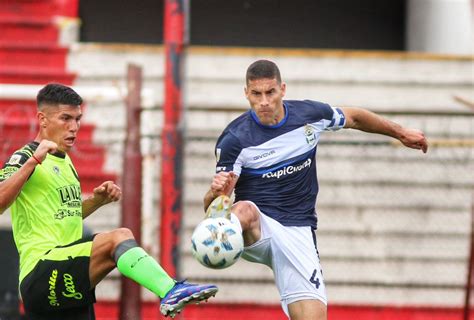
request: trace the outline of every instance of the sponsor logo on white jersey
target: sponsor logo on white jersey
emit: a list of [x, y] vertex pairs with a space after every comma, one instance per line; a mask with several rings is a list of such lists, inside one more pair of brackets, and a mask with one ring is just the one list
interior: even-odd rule
[[254, 155], [253, 160], [255, 160], [262, 159], [272, 155], [276, 153], [276, 151], [274, 150], [272, 150], [255, 156]]
[[276, 171], [272, 172], [264, 173], [261, 178], [274, 178], [279, 179], [279, 178], [284, 176], [293, 174], [311, 166], [312, 161], [309, 157], [306, 161], [296, 166], [290, 165]]

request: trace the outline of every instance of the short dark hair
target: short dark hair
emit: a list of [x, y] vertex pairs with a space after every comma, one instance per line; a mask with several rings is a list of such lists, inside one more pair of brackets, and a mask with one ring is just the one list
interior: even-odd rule
[[247, 70], [246, 75], [246, 81], [247, 85], [250, 81], [258, 79], [276, 79], [281, 84], [281, 77], [280, 72], [278, 66], [274, 62], [267, 60], [257, 60], [250, 65]]
[[37, 104], [38, 108], [46, 104], [51, 105], [57, 105], [61, 104], [78, 106], [83, 103], [83, 99], [71, 88], [67, 86], [61, 84], [55, 83], [48, 84], [39, 91], [37, 95]]

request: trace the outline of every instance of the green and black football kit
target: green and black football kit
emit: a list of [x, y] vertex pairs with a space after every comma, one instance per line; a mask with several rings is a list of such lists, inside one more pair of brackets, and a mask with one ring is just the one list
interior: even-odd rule
[[[82, 205], [81, 190], [78, 176], [67, 154], [48, 154], [42, 164], [37, 165], [11, 207], [12, 223], [15, 242], [20, 256], [20, 290], [27, 315], [31, 320], [95, 320], [92, 306], [95, 301], [94, 290], [90, 289], [89, 268], [93, 237], [82, 238]], [[114, 253], [114, 258], [120, 273], [140, 284], [162, 298], [167, 295], [176, 283], [153, 258], [146, 253], [132, 238], [119, 243]], [[0, 171], [0, 182], [10, 178], [33, 154], [39, 144], [34, 141], [15, 152]], [[209, 297], [216, 292], [218, 288], [212, 287], [210, 292], [206, 286], [191, 285], [202, 291], [191, 299], [184, 297], [181, 302], [180, 309], [187, 302]], [[174, 314], [176, 306], [167, 306], [165, 314]]]
[[[13, 234], [20, 259], [20, 289], [26, 312], [32, 320], [47, 314], [47, 319], [53, 319], [55, 314], [61, 314], [58, 319], [94, 319], [92, 305], [95, 301], [94, 291], [90, 289], [89, 266], [93, 236], [85, 239], [81, 239], [83, 226], [81, 189], [78, 175], [68, 155], [59, 154], [48, 154], [41, 165], [37, 165], [10, 208], [11, 210]], [[15, 152], [0, 170], [0, 182], [9, 178], [32, 156], [39, 144], [35, 142], [31, 142]], [[77, 310], [72, 317], [65, 317], [64, 309]], [[86, 314], [81, 318], [77, 317], [82, 313]]]

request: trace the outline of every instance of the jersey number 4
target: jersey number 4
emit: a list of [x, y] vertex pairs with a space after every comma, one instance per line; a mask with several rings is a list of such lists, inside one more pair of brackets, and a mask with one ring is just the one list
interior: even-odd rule
[[310, 279], [308, 280], [315, 285], [316, 289], [319, 289], [320, 284], [321, 284], [319, 279], [317, 276], [316, 278], [317, 272], [316, 268], [313, 272], [313, 273]]

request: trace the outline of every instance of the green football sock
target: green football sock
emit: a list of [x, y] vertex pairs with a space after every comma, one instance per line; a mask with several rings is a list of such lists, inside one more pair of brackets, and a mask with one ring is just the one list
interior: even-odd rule
[[130, 248], [124, 252], [122, 252], [116, 260], [118, 269], [120, 273], [148, 289], [160, 297], [163, 298], [176, 283], [157, 262], [154, 258], [148, 255], [143, 248], [137, 246]]

